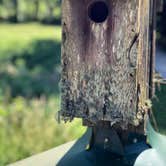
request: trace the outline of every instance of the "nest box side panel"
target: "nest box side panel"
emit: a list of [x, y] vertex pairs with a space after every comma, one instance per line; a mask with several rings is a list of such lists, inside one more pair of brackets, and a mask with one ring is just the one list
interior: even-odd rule
[[[72, 120], [75, 117], [82, 118], [96, 124], [99, 120], [109, 121], [113, 124], [120, 124], [120, 126], [125, 127], [129, 124], [138, 125], [140, 121], [137, 117], [138, 103], [138, 86], [145, 85], [144, 81], [142, 79], [147, 74], [146, 72], [147, 60], [146, 64], [140, 65], [146, 59], [148, 55], [146, 50], [140, 50], [147, 41], [147, 37], [144, 43], [140, 42], [141, 36], [140, 38], [140, 8], [143, 3], [137, 0], [85, 0], [81, 0], [77, 1], [73, 0], [63, 0], [62, 5], [62, 57], [62, 109], [61, 113], [64, 118]], [[143, 73], [144, 75], [139, 78], [139, 73]], [[142, 28], [145, 29], [146, 24], [143, 23]], [[144, 35], [144, 31], [142, 29], [141, 34]], [[146, 97], [146, 92], [142, 94]], [[148, 15], [144, 18], [148, 19]], [[146, 33], [148, 33], [148, 29], [146, 29]]]
[[151, 63], [152, 58], [153, 58], [150, 51], [152, 45], [150, 45], [152, 41], [150, 41], [151, 39], [151, 35], [154, 35], [150, 32], [153, 32], [152, 26], [150, 22], [151, 18], [150, 11], [151, 6], [150, 5], [151, 0], [139, 0], [139, 14], [138, 14], [139, 38], [138, 54], [137, 61], [137, 68], [136, 72], [137, 78], [137, 118], [139, 121], [143, 121], [144, 120], [144, 116], [148, 113], [149, 107], [147, 103], [148, 103], [149, 97], [149, 90], [151, 90], [153, 88], [149, 86], [152, 85], [151, 81], [152, 81], [150, 77], [151, 77], [151, 69], [153, 72], [153, 67]]

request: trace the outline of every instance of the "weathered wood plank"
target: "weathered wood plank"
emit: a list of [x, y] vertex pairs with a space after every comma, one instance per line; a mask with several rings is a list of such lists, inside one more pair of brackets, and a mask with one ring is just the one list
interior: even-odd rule
[[[149, 50], [149, 42], [150, 36], [149, 32], [150, 6], [150, 0], [100, 0], [107, 6], [108, 14], [105, 21], [97, 23], [89, 17], [98, 17], [91, 14], [92, 4], [100, 1], [94, 0], [82, 0], [78, 1], [72, 0], [63, 0], [62, 5], [62, 23], [63, 29], [62, 40], [62, 110], [61, 112], [64, 117], [71, 120], [75, 117], [83, 118], [94, 124], [101, 120], [110, 121], [111, 125], [116, 124], [122, 128], [126, 128], [130, 125], [136, 126], [140, 125], [143, 121], [145, 110], [144, 110], [149, 93], [149, 66], [150, 61]], [[102, 8], [99, 14], [102, 14]]]

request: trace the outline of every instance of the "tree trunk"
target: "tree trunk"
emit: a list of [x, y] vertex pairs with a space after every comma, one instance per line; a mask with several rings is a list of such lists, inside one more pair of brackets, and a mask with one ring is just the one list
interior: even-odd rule
[[13, 6], [14, 10], [13, 21], [17, 23], [18, 21], [18, 0], [13, 0]]
[[62, 52], [62, 114], [64, 118], [72, 120], [75, 116], [81, 118], [89, 124], [95, 125], [98, 121], [109, 121], [112, 126], [124, 129], [129, 129], [131, 126], [136, 127], [140, 126], [144, 121], [144, 117], [147, 112], [147, 106], [146, 102], [149, 98], [150, 71], [151, 61], [150, 51], [151, 45], [149, 44], [150, 38], [150, 14], [150, 0], [89, 0], [91, 1], [83, 0], [78, 1], [72, 0], [63, 0], [62, 5], [62, 25], [63, 29]]
[[50, 24], [53, 20], [53, 14], [55, 6], [55, 3], [53, 1], [47, 0], [47, 4], [48, 14], [48, 20]]
[[35, 9], [34, 16], [34, 20], [38, 21], [36, 20], [38, 20], [39, 6], [39, 0], [35, 0], [34, 3]]

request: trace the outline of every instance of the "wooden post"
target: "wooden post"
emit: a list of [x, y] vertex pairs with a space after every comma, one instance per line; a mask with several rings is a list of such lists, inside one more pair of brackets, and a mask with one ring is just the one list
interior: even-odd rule
[[152, 53], [151, 48], [153, 44], [150, 44], [153, 26], [151, 24], [152, 15], [150, 14], [151, 10], [152, 0], [81, 0], [77, 1], [73, 0], [63, 0], [62, 5], [62, 29], [63, 27], [62, 37], [62, 109], [61, 113], [65, 120], [71, 120], [75, 117], [82, 118], [87, 125], [94, 125], [101, 121], [105, 121], [110, 122], [111, 126], [115, 126], [122, 129], [126, 129], [130, 130], [131, 126], [137, 128], [142, 125], [144, 121], [144, 117], [147, 113], [147, 101], [149, 98], [149, 91], [151, 83], [150, 72], [153, 71], [151, 63]]

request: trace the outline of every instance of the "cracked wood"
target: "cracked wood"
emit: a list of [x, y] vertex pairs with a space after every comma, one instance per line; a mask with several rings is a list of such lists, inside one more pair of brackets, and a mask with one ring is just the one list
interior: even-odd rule
[[62, 108], [61, 113], [65, 120], [71, 120], [75, 117], [78, 117], [88, 121], [95, 125], [99, 121], [110, 121], [110, 124], [117, 125], [121, 128], [126, 129], [129, 125], [138, 126], [143, 122], [144, 113], [142, 109], [148, 97], [150, 56], [149, 55], [149, 38], [150, 0], [100, 0], [107, 5], [109, 13], [105, 21], [101, 23], [96, 23], [88, 17], [88, 8], [91, 3], [94, 3], [98, 0], [81, 0], [77, 1], [73, 0], [63, 0], [62, 5], [62, 26], [63, 30], [62, 35], [62, 79], [61, 83], [62, 89]]

